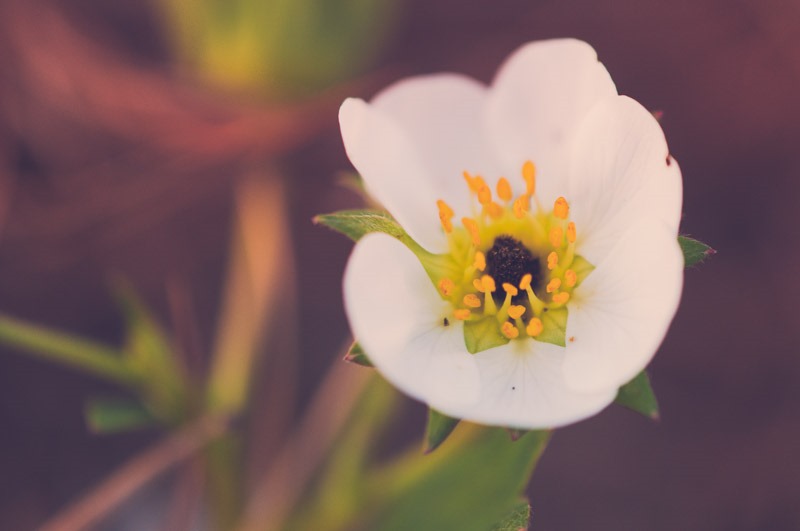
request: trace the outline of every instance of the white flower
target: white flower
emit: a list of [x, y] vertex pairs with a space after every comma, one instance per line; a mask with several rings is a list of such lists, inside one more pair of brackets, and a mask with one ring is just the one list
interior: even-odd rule
[[612, 402], [619, 388], [641, 371], [656, 352], [676, 311], [682, 287], [683, 259], [677, 240], [682, 198], [681, 176], [656, 120], [638, 102], [619, 94], [592, 47], [573, 39], [529, 43], [512, 54], [489, 87], [461, 75], [443, 74], [403, 79], [368, 102], [346, 99], [339, 113], [346, 153], [363, 178], [369, 193], [383, 205], [421, 247], [413, 250], [388, 234], [369, 234], [357, 243], [344, 274], [345, 309], [355, 336], [378, 370], [398, 388], [446, 415], [486, 424], [531, 429], [564, 425], [591, 416]]

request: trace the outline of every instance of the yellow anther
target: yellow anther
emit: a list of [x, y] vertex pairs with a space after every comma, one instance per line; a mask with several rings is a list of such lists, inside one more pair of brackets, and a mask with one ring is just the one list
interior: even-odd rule
[[486, 259], [484, 253], [478, 251], [475, 253], [473, 265], [476, 269], [480, 271], [484, 271], [486, 267]]
[[481, 306], [481, 302], [479, 298], [474, 294], [471, 293], [464, 296], [463, 301], [464, 305], [471, 308], [477, 308]]
[[477, 192], [478, 199], [480, 204], [486, 205], [492, 201], [492, 196], [490, 187], [484, 182], [482, 182]]
[[568, 292], [560, 292], [555, 294], [554, 294], [552, 298], [554, 303], [559, 304], [564, 304], [568, 301], [570, 296]]
[[547, 293], [552, 293], [558, 290], [561, 286], [562, 282], [560, 278], [554, 278], [547, 284], [546, 289]]
[[471, 313], [472, 312], [468, 309], [456, 309], [453, 313], [454, 317], [459, 320], [466, 320], [470, 317]]
[[446, 297], [451, 295], [455, 286], [454, 282], [448, 278], [444, 278], [439, 281], [438, 287], [441, 293]]
[[482, 287], [482, 292], [487, 293], [491, 293], [496, 291], [496, 287], [494, 279], [488, 275], [483, 275], [480, 279]]
[[482, 187], [486, 187], [486, 184], [483, 178], [479, 176], [473, 176], [468, 172], [464, 170], [463, 175], [471, 191], [478, 194]]
[[529, 197], [526, 195], [522, 195], [515, 200], [512, 207], [515, 217], [519, 219], [523, 218], [529, 209]]
[[557, 248], [561, 246], [563, 241], [563, 229], [560, 227], [555, 227], [550, 230], [549, 235], [549, 240], [552, 246]]
[[483, 287], [483, 286], [480, 279], [474, 279], [473, 282], [473, 287], [478, 291], [482, 293], [484, 292]]
[[471, 234], [472, 243], [476, 246], [480, 244], [480, 237], [477, 222], [470, 218], [464, 217], [462, 219], [462, 223], [467, 230]]
[[527, 334], [532, 337], [536, 337], [542, 333], [544, 327], [542, 322], [539, 318], [533, 317], [529, 322], [526, 328]]
[[497, 203], [492, 201], [484, 205], [484, 208], [491, 218], [496, 219], [500, 219], [503, 215], [504, 209]]
[[573, 270], [569, 269], [565, 272], [564, 276], [565, 278], [565, 283], [567, 287], [574, 287], [577, 281], [577, 276], [576, 274]]
[[532, 161], [526, 161], [523, 165], [522, 170], [522, 174], [524, 179], [526, 183], [526, 191], [527, 195], [531, 196], [535, 195], [535, 186], [536, 168]]
[[564, 220], [568, 218], [569, 214], [569, 205], [564, 197], [559, 197], [555, 202], [553, 210], [553, 215], [558, 218]]
[[501, 331], [504, 336], [509, 339], [516, 339], [519, 335], [519, 331], [511, 322], [505, 321], [501, 327]]
[[548, 270], [553, 270], [558, 264], [559, 259], [558, 258], [558, 254], [554, 251], [550, 252], [547, 258], [547, 264]]
[[508, 308], [508, 315], [513, 319], [517, 319], [521, 317], [525, 313], [526, 309], [523, 305], [513, 305]]
[[522, 277], [522, 278], [519, 285], [519, 288], [523, 290], [527, 290], [531, 285], [532, 279], [532, 275], [528, 273]]
[[452, 209], [442, 200], [437, 200], [437, 204], [439, 211], [439, 217], [441, 222], [444, 229], [447, 233], [451, 233], [453, 229], [452, 220], [454, 213]]
[[569, 243], [574, 243], [576, 239], [576, 227], [574, 222], [569, 222], [568, 226], [567, 227], [567, 239]]
[[503, 283], [502, 286], [505, 292], [511, 295], [512, 297], [517, 295], [518, 291], [516, 287], [509, 283]]
[[512, 199], [513, 193], [509, 182], [505, 177], [500, 177], [498, 181], [496, 189], [498, 197], [504, 201], [508, 202]]

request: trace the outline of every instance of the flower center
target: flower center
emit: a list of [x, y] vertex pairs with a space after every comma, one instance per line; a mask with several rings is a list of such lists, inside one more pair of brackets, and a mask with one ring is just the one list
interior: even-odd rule
[[[431, 273], [443, 298], [452, 304], [452, 318], [465, 321], [465, 335], [470, 351], [474, 352], [502, 344], [516, 338], [529, 337], [564, 346], [568, 303], [574, 288], [594, 269], [590, 263], [575, 253], [576, 225], [569, 218], [569, 205], [564, 197], [558, 197], [550, 211], [544, 210], [535, 194], [535, 166], [530, 161], [523, 164], [522, 175], [525, 182], [525, 192], [514, 198], [509, 181], [501, 176], [496, 183], [496, 201], [491, 189], [483, 178], [464, 171], [464, 177], [473, 197], [473, 216], [461, 218], [461, 226], [453, 225], [455, 213], [444, 200], [437, 201], [441, 223], [449, 242], [449, 254], [443, 258], [447, 266]], [[471, 348], [469, 338], [477, 338]], [[531, 200], [537, 208], [531, 211]]]

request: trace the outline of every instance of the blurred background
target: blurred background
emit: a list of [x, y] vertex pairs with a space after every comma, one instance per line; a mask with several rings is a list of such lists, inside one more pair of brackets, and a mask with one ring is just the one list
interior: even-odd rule
[[[14, 1], [0, 1], [0, 313], [117, 345], [127, 334], [112, 287], [123, 278], [176, 344], [188, 382], [225, 377], [220, 367], [256, 358], [244, 376], [251, 399], [241, 428], [247, 433], [248, 475], [257, 488], [261, 474], [283, 463], [282, 449], [338, 367], [337, 386], [365, 370], [339, 362], [350, 337], [341, 302], [341, 274], [352, 243], [310, 221], [314, 214], [361, 206], [361, 197], [340, 184], [339, 173], [349, 169], [335, 121], [339, 103], [348, 95], [367, 97], [394, 80], [414, 74], [456, 70], [488, 83], [499, 63], [524, 41], [573, 36], [592, 43], [622, 93], [663, 114], [662, 126], [684, 176], [685, 214], [681, 231], [707, 242], [719, 252], [709, 263], [687, 272], [682, 307], [649, 373], [661, 405], [661, 421], [655, 424], [618, 407], [556, 433], [529, 485], [533, 529], [787, 530], [800, 528], [800, 343], [794, 302], [800, 299], [798, 208], [800, 204], [800, 4], [775, 0], [609, 1], [297, 0]], [[87, 399], [131, 393], [94, 376], [23, 355], [4, 345], [0, 349], [0, 529], [32, 530], [77, 500], [124, 464], [162, 439], [160, 429], [94, 435], [83, 417]], [[183, 529], [198, 471], [189, 464], [149, 484], [96, 524], [98, 529]], [[415, 440], [424, 430], [425, 407], [405, 401], [390, 431], [396, 439]], [[241, 397], [215, 398], [213, 381], [207, 398], [221, 411], [239, 411]], [[247, 338], [237, 362], [216, 355], [234, 338]]]

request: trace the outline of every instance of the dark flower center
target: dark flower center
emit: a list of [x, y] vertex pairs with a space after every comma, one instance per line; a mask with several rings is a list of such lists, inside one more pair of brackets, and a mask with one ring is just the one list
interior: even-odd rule
[[[501, 285], [507, 283], [517, 287], [525, 274], [531, 274], [532, 278], [531, 286], [535, 291], [538, 287], [541, 279], [540, 262], [519, 240], [507, 235], [501, 235], [496, 238], [491, 249], [486, 254], [486, 273], [494, 279], [498, 288], [494, 295], [501, 299], [505, 296]], [[526, 298], [523, 291], [514, 298]]]

